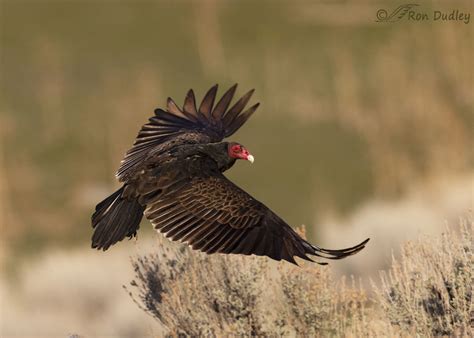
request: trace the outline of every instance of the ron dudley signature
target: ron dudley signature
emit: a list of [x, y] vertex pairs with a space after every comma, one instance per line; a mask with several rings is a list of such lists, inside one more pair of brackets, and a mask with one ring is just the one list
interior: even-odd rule
[[384, 9], [379, 9], [376, 14], [377, 22], [396, 22], [403, 19], [407, 21], [458, 21], [466, 24], [470, 23], [470, 12], [464, 12], [458, 9], [449, 10], [449, 11], [434, 10], [430, 12], [420, 10], [419, 4], [405, 4], [397, 7], [396, 9], [389, 13]]

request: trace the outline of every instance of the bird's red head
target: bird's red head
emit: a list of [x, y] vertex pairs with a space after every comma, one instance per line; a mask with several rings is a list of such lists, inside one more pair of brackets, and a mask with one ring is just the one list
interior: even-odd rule
[[228, 153], [229, 157], [236, 159], [240, 159], [247, 160], [252, 163], [254, 162], [254, 158], [245, 147], [240, 144], [235, 142], [232, 142], [228, 144]]

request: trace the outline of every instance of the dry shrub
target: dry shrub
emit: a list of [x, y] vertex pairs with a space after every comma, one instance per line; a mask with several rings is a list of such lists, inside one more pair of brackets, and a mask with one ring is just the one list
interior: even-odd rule
[[[169, 330], [171, 335], [210, 336], [222, 336], [229, 333], [246, 336], [272, 336], [326, 333], [330, 334], [340, 332], [353, 318], [360, 317], [367, 298], [362, 291], [349, 290], [343, 281], [336, 283], [332, 280], [328, 268], [302, 262], [300, 267], [284, 263], [278, 263], [262, 257], [229, 255], [208, 255], [193, 251], [187, 247], [170, 243], [160, 237], [160, 249], [155, 253], [148, 256], [138, 257], [132, 261], [136, 274], [130, 293], [135, 302], [144, 310], [160, 321]], [[345, 322], [340, 321], [343, 317]]]
[[424, 238], [403, 244], [400, 259], [393, 258], [392, 268], [387, 272], [381, 272], [381, 287], [375, 286], [377, 304], [381, 307], [386, 318], [392, 325], [399, 327], [402, 331], [414, 333], [423, 336], [436, 336], [445, 335], [468, 336], [470, 331], [471, 317], [474, 313], [472, 293], [473, 270], [472, 241], [473, 221], [461, 220], [459, 234], [448, 228], [440, 237], [435, 239]]
[[394, 259], [391, 271], [382, 273], [380, 285], [373, 284], [373, 298], [352, 278], [349, 284], [345, 278], [337, 281], [331, 275], [330, 268], [304, 262], [299, 266], [278, 262], [255, 256], [208, 255], [192, 251], [187, 247], [168, 242], [160, 237], [159, 251], [151, 255], [139, 257], [132, 260], [136, 275], [131, 284], [130, 295], [141, 308], [161, 322], [172, 336], [188, 335], [193, 336], [224, 336], [230, 334], [244, 336], [401, 336], [417, 334], [422, 336], [468, 334], [472, 304], [472, 253], [471, 249], [472, 231], [468, 228], [467, 221], [461, 221], [460, 236], [448, 229], [440, 239], [423, 239], [405, 245], [399, 260]]
[[259, 310], [260, 293], [264, 285], [264, 279], [269, 275], [264, 270], [268, 267], [264, 260], [252, 258], [247, 262], [241, 257], [228, 257], [219, 255], [209, 256], [192, 252], [187, 246], [180, 249], [168, 248], [147, 257], [139, 257], [133, 263], [136, 273], [136, 279], [130, 284], [136, 287], [137, 293], [133, 294], [134, 299], [140, 307], [163, 323], [170, 331], [174, 335], [186, 334], [191, 336], [214, 335], [226, 332], [236, 332], [247, 335], [262, 335], [266, 333], [262, 327], [262, 323], [265, 319]]

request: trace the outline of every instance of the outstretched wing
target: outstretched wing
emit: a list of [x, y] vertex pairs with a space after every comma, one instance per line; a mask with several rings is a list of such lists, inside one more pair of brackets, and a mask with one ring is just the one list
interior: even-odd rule
[[170, 239], [188, 243], [194, 249], [209, 253], [237, 254], [267, 256], [276, 260], [285, 260], [296, 264], [294, 256], [312, 261], [307, 255], [312, 255], [329, 259], [340, 259], [356, 253], [363, 249], [368, 239], [353, 247], [339, 250], [328, 250], [313, 245], [302, 238], [288, 225], [267, 207], [238, 187], [222, 175], [207, 177], [196, 177], [187, 182], [176, 182], [175, 187], [170, 191], [164, 191], [153, 199], [147, 201], [146, 216], [152, 223], [156, 229], [163, 233]]
[[237, 83], [226, 92], [214, 107], [218, 86], [214, 86], [207, 92], [198, 109], [197, 107], [194, 93], [192, 89], [188, 91], [182, 109], [169, 97], [166, 110], [156, 109], [155, 114], [141, 129], [131, 149], [127, 151], [116, 174], [117, 179], [124, 182], [136, 168], [147, 156], [152, 150], [168, 142], [181, 143], [201, 143], [218, 142], [233, 134], [242, 126], [258, 107], [259, 103], [242, 112], [250, 99], [254, 90], [249, 91], [229, 109], [228, 109], [237, 87]]

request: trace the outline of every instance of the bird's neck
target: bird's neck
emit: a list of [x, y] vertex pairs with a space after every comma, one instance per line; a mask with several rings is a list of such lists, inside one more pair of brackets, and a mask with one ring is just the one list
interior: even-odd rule
[[201, 151], [206, 154], [210, 157], [216, 162], [219, 169], [222, 173], [232, 167], [236, 160], [232, 158], [228, 155], [228, 142], [220, 142], [218, 143], [211, 143], [202, 145]]

